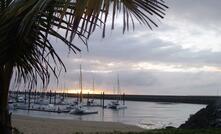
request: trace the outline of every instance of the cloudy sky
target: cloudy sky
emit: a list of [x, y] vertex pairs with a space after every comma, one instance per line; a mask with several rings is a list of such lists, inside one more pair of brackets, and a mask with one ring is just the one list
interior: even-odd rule
[[102, 39], [102, 33], [99, 29], [92, 35], [89, 41], [89, 53], [82, 43], [75, 42], [81, 47], [83, 51], [81, 55], [67, 54], [66, 50], [58, 45], [62, 43], [56, 40], [55, 43], [67, 67], [67, 73], [62, 74], [59, 86], [57, 87], [53, 79], [50, 86], [52, 88], [68, 88], [70, 93], [79, 87], [79, 65], [82, 64], [83, 78], [83, 85], [85, 90], [92, 88], [92, 80], [94, 76], [96, 92], [99, 92], [103, 90], [107, 93], [111, 93], [115, 91], [116, 87], [117, 74], [119, 74], [121, 91], [130, 94], [137, 94], [192, 95], [221, 95], [221, 19], [220, 15], [221, 11], [221, 0], [165, 0], [170, 8], [167, 10], [165, 19], [158, 21], [160, 27], [156, 28], [152, 31], [142, 26], [137, 26], [134, 32], [132, 31], [122, 34], [122, 25], [117, 23], [114, 31], [108, 31], [106, 37]]

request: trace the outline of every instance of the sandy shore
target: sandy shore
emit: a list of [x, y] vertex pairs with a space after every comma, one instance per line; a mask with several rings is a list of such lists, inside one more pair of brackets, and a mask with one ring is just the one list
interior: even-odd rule
[[13, 115], [12, 118], [12, 124], [22, 132], [25, 134], [72, 134], [76, 132], [92, 133], [99, 132], [109, 132], [118, 131], [127, 132], [131, 131], [136, 132], [140, 132], [144, 130], [138, 127], [130, 125], [126, 125], [121, 123], [105, 122], [86, 121], [70, 120], [52, 119], [40, 118], [24, 116], [17, 115]]

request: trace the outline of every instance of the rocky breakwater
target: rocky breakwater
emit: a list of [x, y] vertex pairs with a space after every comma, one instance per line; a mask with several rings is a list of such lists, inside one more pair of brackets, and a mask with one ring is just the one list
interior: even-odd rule
[[217, 100], [216, 102], [208, 105], [207, 107], [200, 110], [196, 113], [193, 115], [191, 115], [189, 119], [183, 124], [178, 128], [189, 128], [193, 129], [206, 128], [221, 128], [221, 100]]

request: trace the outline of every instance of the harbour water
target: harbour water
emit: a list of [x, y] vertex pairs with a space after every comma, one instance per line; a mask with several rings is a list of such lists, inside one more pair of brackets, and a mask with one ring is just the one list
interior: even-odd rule
[[[98, 110], [98, 114], [84, 115], [73, 115], [66, 113], [58, 113], [44, 112], [36, 111], [20, 110], [16, 110], [12, 111], [13, 114], [30, 116], [35, 117], [47, 118], [58, 119], [76, 120], [93, 121], [117, 122], [122, 122], [120, 123], [135, 125], [140, 127], [149, 129], [158, 128], [162, 128], [168, 126], [172, 126], [177, 127], [188, 119], [190, 115], [195, 113], [199, 110], [204, 107], [206, 107], [206, 105], [193, 104], [175, 103], [164, 103], [144, 102], [130, 101], [126, 101], [127, 109], [117, 110], [108, 109], [104, 109], [100, 107], [89, 107], [89, 109], [94, 110]], [[105, 104], [107, 104], [111, 101], [105, 99]], [[99, 104], [99, 100], [95, 100], [98, 102]]]

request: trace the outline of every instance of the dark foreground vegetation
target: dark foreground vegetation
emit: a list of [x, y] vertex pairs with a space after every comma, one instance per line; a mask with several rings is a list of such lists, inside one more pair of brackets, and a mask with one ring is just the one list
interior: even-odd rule
[[[221, 134], [221, 129], [159, 129], [157, 130], [149, 130], [142, 132], [136, 134]], [[126, 134], [133, 134], [133, 132], [129, 132]], [[115, 134], [120, 134], [120, 132], [115, 132]]]
[[[162, 129], [148, 130], [141, 132], [121, 132], [117, 131], [108, 133], [105, 133], [101, 132], [103, 133], [96, 132], [96, 134], [221, 134], [221, 129], [178, 129], [174, 128], [172, 129]], [[14, 134], [24, 134], [18, 131], [15, 131]], [[75, 134], [83, 134], [83, 132], [78, 132], [76, 133], [72, 133]]]
[[[142, 132], [120, 132], [116, 131], [111, 133], [95, 133], [98, 134], [221, 134], [221, 129], [179, 129], [173, 128], [175, 129], [163, 129], [149, 130]], [[84, 134], [80, 132], [76, 133], [74, 134]]]

